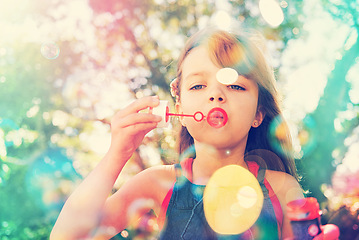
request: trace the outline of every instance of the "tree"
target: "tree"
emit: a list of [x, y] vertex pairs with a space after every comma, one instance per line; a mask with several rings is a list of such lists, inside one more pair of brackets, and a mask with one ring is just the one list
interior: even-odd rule
[[[304, 175], [304, 185], [308, 187], [312, 196], [315, 196], [320, 202], [327, 201], [320, 187], [325, 183], [330, 184], [332, 174], [338, 164], [338, 160], [344, 156], [347, 148], [344, 143], [345, 138], [351, 134], [351, 132], [357, 124], [357, 120], [351, 121], [351, 125], [341, 132], [336, 131], [334, 123], [339, 116], [340, 112], [350, 110], [354, 105], [351, 101], [349, 96], [350, 84], [347, 80], [346, 77], [350, 69], [354, 66], [359, 55], [359, 17], [357, 9], [358, 1], [343, 1], [339, 2], [322, 0], [323, 8], [330, 13], [333, 18], [349, 26], [351, 30], [349, 34], [342, 50], [340, 59], [337, 60], [333, 69], [328, 78], [326, 86], [317, 107], [314, 112], [309, 113], [307, 117], [312, 118], [316, 124], [316, 132], [317, 142], [316, 149], [309, 154], [304, 156], [302, 160], [301, 170]], [[334, 149], [341, 152], [338, 156], [333, 156]]]
[[[100, 159], [107, 146], [109, 127], [109, 120], [113, 113], [135, 98], [154, 94], [171, 101], [168, 84], [176, 75], [175, 60], [187, 37], [203, 26], [208, 25], [219, 7], [217, 1], [184, 0], [176, 1], [154, 0], [92, 0], [88, 1], [36, 1], [18, 4], [19, 9], [4, 5], [0, 10], [0, 137], [0, 188], [1, 194], [0, 232], [2, 239], [47, 239], [55, 217], [53, 209], [58, 212], [66, 196], [76, 184], [81, 175], [86, 175]], [[276, 43], [273, 51], [278, 59], [290, 39], [301, 37], [301, 15], [302, 1], [281, 2], [286, 18], [279, 27], [271, 27], [263, 21], [258, 11], [257, 0], [246, 1], [230, 1], [228, 12], [245, 27], [252, 27], [262, 32], [269, 41]], [[169, 130], [156, 130], [145, 139], [144, 143], [134, 155], [128, 170], [130, 175], [152, 165], [166, 163], [177, 160], [178, 156], [173, 150], [176, 146], [173, 128]], [[337, 73], [333, 73], [333, 80], [347, 65], [342, 64]], [[34, 172], [39, 173], [40, 178], [34, 178]], [[116, 189], [125, 180], [120, 179]], [[354, 5], [349, 3], [352, 12]], [[49, 173], [56, 177], [48, 178]], [[343, 89], [347, 87], [344, 80]]]

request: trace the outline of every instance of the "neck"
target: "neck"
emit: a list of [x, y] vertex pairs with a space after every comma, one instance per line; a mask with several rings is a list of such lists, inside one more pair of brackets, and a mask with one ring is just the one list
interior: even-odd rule
[[212, 146], [207, 145], [196, 142], [195, 144], [196, 152], [196, 158], [193, 165], [193, 182], [197, 184], [206, 184], [208, 180], [213, 174], [217, 170], [222, 167], [233, 164], [241, 166], [248, 169], [246, 164], [244, 158], [245, 147], [240, 147], [224, 149], [219, 149]]

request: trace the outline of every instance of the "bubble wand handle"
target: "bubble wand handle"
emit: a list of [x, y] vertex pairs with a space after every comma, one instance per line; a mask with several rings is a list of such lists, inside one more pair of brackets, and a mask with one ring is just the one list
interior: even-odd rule
[[168, 116], [177, 116], [190, 117], [194, 117], [194, 115], [186, 114], [181, 114], [171, 113], [167, 113]]
[[183, 114], [171, 113], [167, 112], [166, 115], [169, 116], [176, 116], [189, 117], [193, 117], [195, 121], [196, 120], [198, 122], [202, 121], [205, 117], [203, 114], [204, 113], [198, 112], [196, 112], [196, 113], [192, 115], [188, 114]]
[[206, 117], [202, 112], [198, 111], [193, 114], [188, 114], [170, 113], [169, 108], [168, 101], [161, 100], [159, 105], [157, 107], [151, 108], [150, 107], [150, 112], [153, 114], [158, 115], [162, 117], [162, 121], [157, 124], [157, 127], [167, 127], [169, 124], [169, 120], [170, 116], [185, 117], [190, 117], [194, 118], [195, 121], [200, 122], [203, 120], [207, 121], [209, 125], [215, 128], [219, 128], [224, 127], [228, 120], [228, 116], [225, 110], [221, 108], [218, 107], [212, 108], [208, 113]]

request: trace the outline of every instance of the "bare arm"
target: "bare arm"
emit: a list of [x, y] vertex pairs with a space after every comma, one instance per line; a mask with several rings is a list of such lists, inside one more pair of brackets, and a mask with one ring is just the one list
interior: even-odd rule
[[160, 211], [160, 207], [165, 197], [175, 180], [175, 173], [173, 165], [163, 165], [149, 168], [141, 172], [128, 181], [113, 195], [107, 200], [103, 212], [103, 216], [101, 226], [107, 226], [111, 229], [114, 229], [118, 232], [131, 225], [136, 222], [144, 214], [153, 209], [157, 216]]
[[[109, 150], [105, 156], [95, 168], [72, 194], [66, 202], [55, 224], [50, 236], [50, 240], [77, 239], [87, 236], [103, 222], [103, 211], [114, 184], [119, 174], [130, 157], [140, 144], [147, 133], [151, 130], [155, 128], [161, 117], [146, 113], [140, 113], [138, 112], [149, 107], [156, 107], [159, 103], [158, 97], [146, 97], [136, 101], [116, 114], [111, 121], [111, 144]], [[110, 217], [109, 212], [106, 216]]]

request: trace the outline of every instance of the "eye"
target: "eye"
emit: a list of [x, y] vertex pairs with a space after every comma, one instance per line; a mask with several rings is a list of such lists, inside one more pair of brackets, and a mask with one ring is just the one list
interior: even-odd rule
[[199, 90], [205, 88], [205, 85], [196, 85], [192, 87], [191, 86], [190, 90]]
[[243, 87], [239, 85], [228, 85], [227, 87], [233, 90], [240, 90], [244, 91], [247, 90]]

